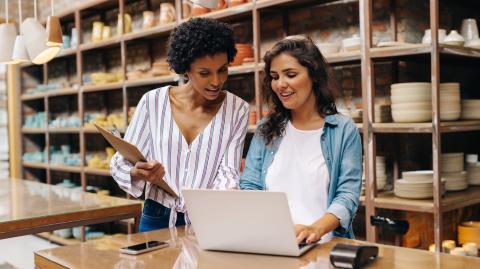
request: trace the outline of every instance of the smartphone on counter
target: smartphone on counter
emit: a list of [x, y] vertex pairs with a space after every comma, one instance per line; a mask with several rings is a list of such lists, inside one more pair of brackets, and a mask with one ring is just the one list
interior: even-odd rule
[[136, 255], [147, 252], [162, 248], [164, 248], [168, 246], [168, 242], [158, 241], [149, 241], [147, 242], [121, 248], [119, 249], [120, 253], [128, 254], [132, 255]]

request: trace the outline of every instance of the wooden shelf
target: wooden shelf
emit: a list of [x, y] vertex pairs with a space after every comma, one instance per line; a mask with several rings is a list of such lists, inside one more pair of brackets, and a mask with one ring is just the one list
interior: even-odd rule
[[96, 42], [92, 42], [81, 44], [79, 47], [80, 51], [84, 51], [102, 48], [105, 48], [113, 46], [120, 45], [120, 42], [122, 37], [120, 36], [116, 36], [109, 39]]
[[93, 168], [85, 167], [83, 170], [85, 174], [93, 175], [106, 176], [110, 176], [110, 170], [108, 169], [103, 169]]
[[[374, 202], [375, 207], [380, 208], [410, 211], [432, 213], [434, 212], [434, 205], [432, 199], [426, 199], [418, 200], [396, 197], [393, 192], [386, 192], [382, 193], [379, 193]], [[447, 192], [441, 200], [443, 212], [465, 207], [471, 205], [480, 204], [480, 187], [476, 187], [470, 186], [467, 190], [456, 192]]]
[[161, 25], [146, 29], [139, 30], [129, 33], [122, 35], [121, 39], [124, 41], [129, 41], [142, 38], [151, 37], [163, 34], [166, 34], [173, 30], [175, 26], [175, 23], [171, 23], [166, 25]]
[[48, 169], [49, 165], [47, 163], [37, 162], [31, 162], [23, 161], [22, 164], [24, 167], [40, 169]]
[[348, 51], [344, 52], [341, 52], [329, 54], [324, 55], [328, 63], [333, 64], [341, 64], [353, 62], [360, 62], [361, 58], [360, 53], [360, 51]]
[[49, 166], [50, 170], [61, 171], [65, 172], [69, 172], [80, 173], [82, 169], [80, 166], [72, 166], [66, 165], [54, 164], [50, 164]]
[[[253, 10], [253, 2], [249, 2], [244, 4], [216, 11], [211, 12], [198, 16], [199, 17], [204, 17], [216, 19], [222, 19], [232, 17], [249, 13]], [[188, 20], [189, 19], [183, 19], [182, 22], [184, 22]]]
[[[432, 133], [433, 130], [431, 121], [424, 123], [373, 123], [373, 132], [378, 133]], [[445, 133], [448, 132], [457, 132], [476, 131], [480, 130], [480, 121], [475, 121], [465, 121], [443, 122], [440, 123], [440, 131]]]
[[55, 128], [49, 127], [48, 130], [49, 133], [78, 133], [80, 132], [80, 128], [79, 127], [63, 128]]
[[47, 131], [47, 129], [45, 128], [22, 128], [22, 133], [27, 134], [45, 134]]
[[125, 86], [128, 87], [134, 87], [152, 85], [166, 83], [170, 83], [176, 81], [178, 81], [179, 77], [178, 75], [166, 75], [164, 76], [160, 76], [148, 78], [138, 79], [132, 80], [128, 80], [125, 82]]
[[55, 57], [58, 58], [74, 55], [75, 55], [77, 51], [77, 48], [68, 48], [64, 49], [61, 49], [60, 53]]
[[124, 82], [112, 82], [114, 83], [110, 83], [99, 85], [87, 85], [82, 87], [83, 91], [84, 92], [88, 92], [105, 91], [114, 90], [123, 88]]
[[49, 97], [59, 96], [68, 95], [78, 94], [79, 92], [78, 90], [70, 87], [69, 88], [65, 88], [49, 91], [45, 94]]
[[[432, 49], [431, 45], [427, 44], [409, 44], [405, 45], [380, 48], [374, 48], [370, 49], [370, 54], [373, 59], [380, 59], [385, 58], [406, 56], [419, 55], [427, 55], [431, 53]], [[440, 54], [442, 55], [461, 56], [471, 58], [476, 58], [480, 59], [480, 49], [474, 49], [461, 46], [455, 46], [440, 44]]]
[[39, 93], [29, 94], [22, 94], [20, 98], [23, 101], [27, 101], [31, 100], [42, 99], [46, 97], [47, 95], [47, 93], [45, 92], [37, 92]]
[[52, 233], [48, 232], [43, 232], [35, 235], [39, 237], [45, 239], [49, 241], [60, 245], [65, 246], [75, 245], [81, 243], [81, 241], [77, 239], [73, 238], [66, 238], [60, 237]]

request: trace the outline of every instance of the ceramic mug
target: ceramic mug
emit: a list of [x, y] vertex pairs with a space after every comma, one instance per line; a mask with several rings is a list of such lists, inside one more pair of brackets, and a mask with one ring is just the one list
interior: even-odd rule
[[155, 22], [155, 15], [153, 11], [144, 11], [143, 14], [143, 19], [142, 28], [144, 29], [152, 27], [154, 27], [156, 23]]
[[[131, 24], [131, 16], [125, 12], [123, 20], [121, 14], [118, 14], [117, 19], [117, 35], [123, 34], [122, 33], [122, 29], [124, 30], [123, 33], [128, 33], [132, 31]], [[122, 23], [124, 23], [124, 27], [123, 25]]]
[[167, 24], [175, 21], [175, 7], [170, 3], [162, 3], [160, 6], [160, 16], [159, 20], [160, 24]]
[[94, 42], [101, 41], [102, 39], [104, 23], [100, 21], [95, 21], [94, 23], [93, 21], [92, 38], [92, 42]]
[[462, 21], [461, 34], [464, 38], [466, 43], [467, 42], [473, 40], [478, 40], [479, 38], [479, 34], [477, 26], [476, 20], [472, 18], [467, 18], [469, 19], [465, 19]]
[[102, 35], [102, 39], [104, 40], [108, 39], [112, 37], [112, 31], [110, 26], [104, 26], [103, 29]]

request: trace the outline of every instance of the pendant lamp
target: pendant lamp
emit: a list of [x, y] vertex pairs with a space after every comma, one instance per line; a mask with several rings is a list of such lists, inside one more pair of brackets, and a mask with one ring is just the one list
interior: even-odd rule
[[46, 44], [49, 47], [61, 47], [63, 43], [62, 36], [62, 31], [59, 17], [58, 16], [54, 16], [54, 7], [53, 0], [51, 0], [51, 14], [52, 15], [47, 18], [47, 27], [46, 29], [48, 38]]
[[60, 52], [61, 48], [56, 46], [57, 47], [50, 47], [46, 46], [47, 38], [47, 34], [45, 29], [37, 20], [37, 0], [34, 0], [34, 10], [35, 18], [27, 18], [21, 25], [28, 54], [33, 64], [43, 64], [51, 60]]
[[19, 35], [17, 35], [15, 42], [13, 53], [13, 57], [12, 58], [14, 62], [18, 64], [27, 62], [29, 61], [29, 57], [26, 49], [21, 27], [22, 19], [21, 0], [18, 0], [19, 18]]
[[12, 59], [13, 50], [15, 41], [15, 38], [17, 34], [15, 25], [9, 22], [8, 4], [8, 0], [5, 0], [6, 16], [6, 22], [0, 25], [0, 64], [11, 64], [16, 63]]

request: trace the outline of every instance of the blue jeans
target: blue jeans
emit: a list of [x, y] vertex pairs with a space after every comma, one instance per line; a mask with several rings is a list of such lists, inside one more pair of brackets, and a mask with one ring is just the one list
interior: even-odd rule
[[[149, 231], [161, 229], [169, 227], [169, 222], [171, 209], [166, 207], [159, 203], [151, 199], [147, 199], [144, 204], [142, 215], [140, 221], [140, 232], [144, 232]], [[185, 221], [184, 214], [178, 211], [177, 215], [177, 219], [176, 226], [181, 226], [185, 225]]]

